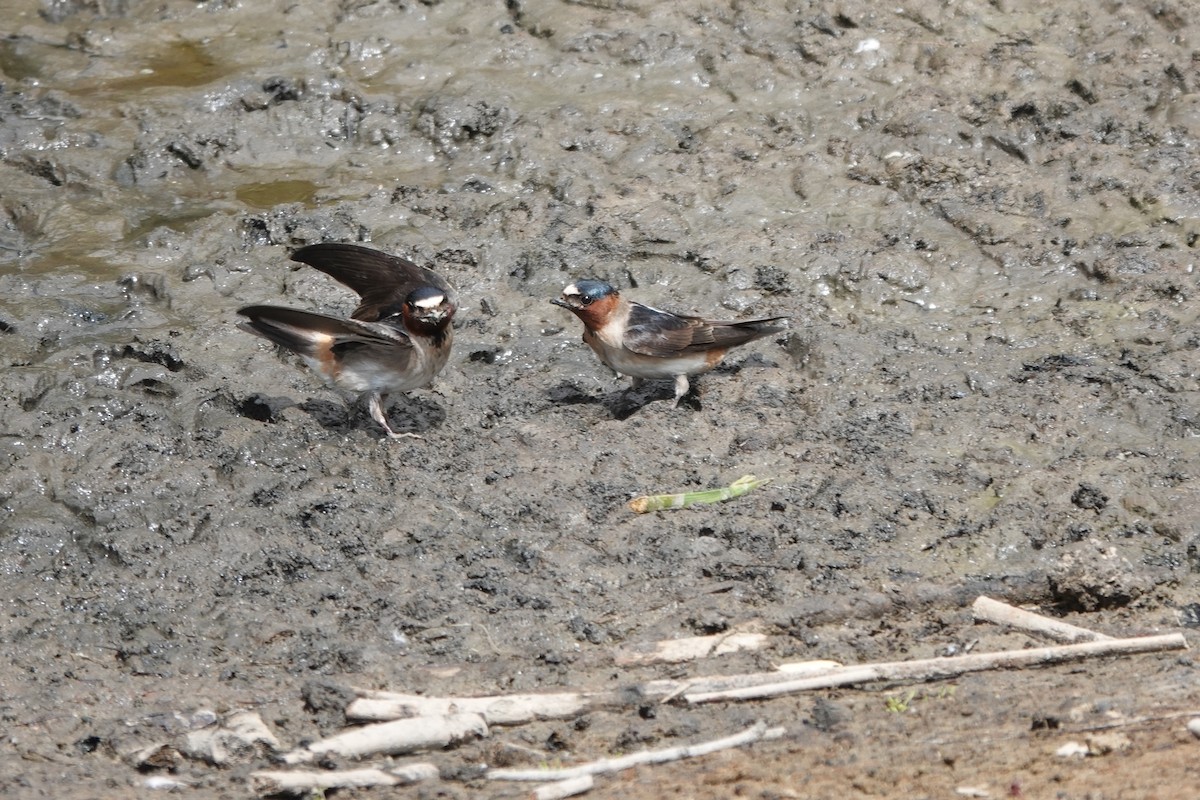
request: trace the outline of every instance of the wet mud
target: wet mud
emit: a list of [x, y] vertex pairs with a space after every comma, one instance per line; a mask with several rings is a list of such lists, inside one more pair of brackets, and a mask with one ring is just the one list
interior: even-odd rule
[[[877, 3], [513, 2], [165, 3], [10, 1], [0, 54], [0, 572], [3, 576], [0, 784], [10, 796], [84, 798], [146, 791], [129, 753], [229, 709], [253, 708], [290, 744], [336, 730], [348, 686], [456, 694], [608, 687], [658, 677], [763, 668], [782, 659], [891, 660], [1029, 643], [1029, 638], [972, 627], [967, 606], [979, 593], [1030, 605], [1111, 634], [1151, 633], [1200, 625], [1196, 243], [1200, 237], [1200, 77], [1195, 17], [1185, 4]], [[1187, 780], [1195, 746], [1168, 715], [1200, 702], [1192, 657], [1175, 654], [922, 686], [901, 711], [877, 687], [747, 705], [605, 714], [503, 734], [548, 761], [595, 757], [727, 734], [758, 718], [792, 731], [782, 742], [610, 781], [592, 796], [948, 796], [958, 786], [987, 784], [992, 796], [1163, 797]], [[454, 355], [433, 386], [394, 400], [391, 424], [422, 439], [387, 440], [362, 407], [236, 325], [238, 307], [263, 303], [348, 315], [357, 298], [288, 254], [315, 241], [360, 242], [434, 268], [459, 291]], [[651, 306], [719, 318], [790, 315], [789, 330], [737, 350], [676, 409], [669, 381], [632, 391], [581, 343], [579, 322], [549, 303], [570, 281], [597, 276]], [[721, 632], [756, 619], [773, 635], [773, 649], [687, 667], [616, 669], [615, 645]], [[721, 487], [748, 473], [774, 481], [727, 503], [637, 516], [625, 506], [634, 495]], [[1144, 717], [1125, 751], [1086, 761], [1056, 761], [1053, 750], [1075, 729]], [[222, 771], [186, 760], [170, 768], [197, 796], [244, 797], [250, 763]], [[518, 793], [479, 782], [467, 767], [498, 758], [487, 742], [444, 757], [444, 796]]]

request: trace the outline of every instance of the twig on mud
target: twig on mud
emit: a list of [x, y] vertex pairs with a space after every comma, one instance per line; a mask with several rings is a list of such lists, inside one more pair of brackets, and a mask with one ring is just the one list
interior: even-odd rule
[[1188, 710], [1155, 715], [1147, 715], [1078, 727], [1072, 726], [1072, 731], [1080, 733], [1093, 732], [1160, 722], [1184, 718], [1200, 718], [1200, 710]]
[[779, 738], [787, 732], [783, 727], [768, 728], [765, 722], [760, 721], [750, 728], [740, 733], [720, 739], [702, 743], [652, 751], [644, 751], [613, 759], [603, 759], [569, 768], [549, 770], [491, 770], [485, 776], [492, 780], [530, 781], [565, 780], [583, 776], [610, 773], [645, 764], [654, 764], [691, 758], [760, 741]]
[[646, 697], [658, 697], [659, 704], [665, 704], [688, 692], [713, 692], [745, 687], [779, 683], [782, 675], [786, 674], [788, 680], [827, 674], [842, 667], [841, 663], [831, 660], [813, 660], [802, 662], [780, 663], [773, 672], [757, 673], [747, 673], [729, 676], [712, 676], [700, 678], [680, 680], [663, 679], [649, 682], [640, 688]]
[[1101, 656], [1131, 654], [1188, 648], [1182, 633], [1166, 635], [1108, 640], [1030, 649], [898, 662], [888, 662], [839, 668], [825, 675], [724, 691], [706, 692], [690, 692], [683, 695], [684, 700], [693, 704], [717, 701], [759, 699], [812, 690], [863, 683], [928, 680], [952, 677], [969, 672], [1006, 668], [1025, 668]]
[[353, 758], [381, 754], [394, 755], [408, 753], [423, 749], [442, 748], [470, 739], [487, 736], [486, 721], [478, 714], [458, 713], [441, 716], [423, 716], [370, 725], [348, 731], [317, 741], [283, 756], [283, 762], [290, 764], [306, 763], [318, 755], [328, 753]]
[[1113, 637], [1011, 606], [981, 595], [975, 601], [972, 608], [975, 619], [1024, 630], [1041, 634], [1056, 641], [1067, 643], [1090, 641], [1111, 641]]
[[844, 666], [839, 662], [830, 660], [811, 660], [800, 662], [787, 662], [777, 665], [776, 669], [777, 673], [785, 673], [793, 677], [825, 674]]
[[646, 698], [659, 698], [661, 702], [670, 697], [685, 693], [718, 691], [780, 682], [782, 672], [786, 672], [790, 679], [795, 679], [797, 675], [812, 676], [826, 674], [842, 667], [838, 662], [823, 660], [778, 665], [777, 671], [768, 672], [710, 676], [688, 679], [662, 679], [650, 681], [639, 687]]
[[603, 704], [608, 693], [562, 692], [558, 693], [500, 695], [477, 697], [433, 697], [369, 690], [348, 705], [345, 712], [348, 719], [359, 720], [395, 720], [412, 717], [425, 717], [457, 713], [477, 714], [490, 725], [515, 725], [541, 719], [556, 719], [571, 718]]
[[534, 789], [532, 795], [533, 800], [559, 800], [589, 791], [593, 788], [594, 782], [591, 774], [545, 784]]
[[728, 486], [715, 489], [692, 492], [643, 496], [636, 497], [627, 503], [630, 509], [637, 513], [676, 509], [699, 503], [705, 504], [719, 502], [740, 496], [770, 481], [771, 479], [758, 479], [753, 475], [744, 475]]
[[837, 661], [811, 661], [780, 665], [779, 672], [753, 673], [679, 680], [671, 679], [654, 680], [616, 692], [569, 692], [483, 696], [479, 697], [432, 697], [375, 690], [359, 690], [360, 695], [347, 706], [345, 713], [348, 719], [360, 721], [381, 721], [462, 713], [478, 714], [490, 725], [517, 725], [536, 720], [572, 718], [600, 708], [617, 708], [630, 705], [630, 698], [667, 702], [686, 692], [711, 692], [782, 681], [781, 672], [787, 672], [787, 679], [823, 674], [842, 667]]
[[312, 772], [302, 771], [258, 771], [251, 774], [252, 790], [258, 797], [282, 794], [308, 794], [332, 789], [351, 788], [386, 787], [411, 784], [438, 777], [439, 771], [433, 764], [417, 763], [387, 770], [370, 768], [353, 770]]
[[759, 650], [768, 644], [770, 638], [762, 632], [749, 630], [744, 625], [741, 630], [734, 630], [715, 635], [679, 638], [647, 643], [638, 643], [617, 649], [614, 653], [615, 664], [622, 666], [645, 665], [657, 663], [677, 663], [746, 650]]

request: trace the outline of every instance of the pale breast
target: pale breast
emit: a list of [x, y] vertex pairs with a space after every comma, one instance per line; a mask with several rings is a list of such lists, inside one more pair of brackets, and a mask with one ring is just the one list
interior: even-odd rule
[[338, 385], [345, 389], [356, 392], [370, 391], [388, 393], [407, 391], [428, 385], [447, 363], [450, 351], [449, 338], [441, 348], [434, 350], [424, 338], [414, 338], [412, 347], [390, 346], [371, 346], [349, 353], [343, 361], [341, 369], [335, 380]]
[[618, 343], [615, 346], [598, 334], [585, 334], [585, 341], [597, 354], [604, 363], [617, 372], [636, 378], [653, 379], [672, 378], [679, 375], [696, 375], [710, 370], [720, 360], [711, 362], [708, 354], [701, 353], [669, 358], [662, 358], [638, 354], [626, 349]]

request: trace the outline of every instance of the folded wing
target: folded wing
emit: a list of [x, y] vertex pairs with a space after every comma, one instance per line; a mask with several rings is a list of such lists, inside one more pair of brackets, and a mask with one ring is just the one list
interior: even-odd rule
[[716, 349], [728, 349], [783, 330], [783, 326], [776, 324], [788, 317], [775, 317], [738, 321], [714, 321], [696, 317], [673, 314], [634, 302], [630, 304], [631, 308], [623, 343], [627, 349], [640, 354], [655, 357], [667, 357], [705, 352]]

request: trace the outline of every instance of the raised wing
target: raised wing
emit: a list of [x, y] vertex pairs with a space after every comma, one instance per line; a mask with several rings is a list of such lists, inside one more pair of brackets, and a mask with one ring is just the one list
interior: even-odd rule
[[433, 287], [442, 292], [451, 305], [456, 305], [453, 290], [448, 283], [433, 271], [419, 266], [409, 260], [358, 245], [335, 243], [322, 243], [304, 247], [292, 254], [292, 259], [309, 265], [329, 275], [358, 293], [362, 300], [352, 315], [353, 319], [371, 322], [394, 313], [410, 292], [421, 287]]
[[350, 320], [275, 306], [250, 306], [238, 310], [239, 314], [248, 318], [242, 325], [243, 328], [301, 355], [314, 356], [320, 349], [355, 343], [393, 348], [411, 348], [413, 344], [409, 336], [402, 330], [391, 325]]

